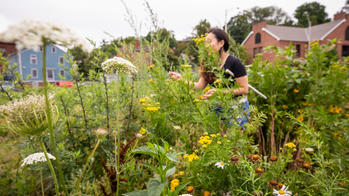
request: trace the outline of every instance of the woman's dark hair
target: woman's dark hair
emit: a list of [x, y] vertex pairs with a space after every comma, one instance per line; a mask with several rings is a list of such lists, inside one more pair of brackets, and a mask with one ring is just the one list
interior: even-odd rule
[[[219, 54], [221, 55], [223, 49], [226, 53], [228, 51], [229, 47], [229, 37], [226, 32], [218, 28], [213, 28], [209, 29], [208, 33], [210, 33], [214, 34], [218, 42], [222, 41], [223, 39], [224, 43], [223, 47], [219, 50]], [[210, 83], [209, 84], [213, 83], [216, 79], [216, 77], [212, 70], [209, 70], [209, 68], [202, 66], [200, 68], [200, 74], [202, 75], [206, 82]]]
[[[222, 47], [225, 52], [227, 52], [229, 48], [229, 37], [227, 33], [221, 29], [217, 28], [212, 28], [210, 29], [209, 29], [208, 33], [210, 33], [214, 34], [218, 42], [220, 42], [222, 39], [224, 42], [224, 43], [223, 47]], [[221, 48], [219, 52], [221, 53]]]

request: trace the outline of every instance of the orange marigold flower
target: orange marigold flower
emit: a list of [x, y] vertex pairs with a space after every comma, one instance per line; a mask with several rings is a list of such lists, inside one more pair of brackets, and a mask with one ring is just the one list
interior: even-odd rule
[[299, 93], [299, 89], [294, 89], [294, 93]]
[[204, 191], [203, 194], [203, 196], [210, 196], [211, 195], [209, 191]]
[[304, 119], [302, 115], [301, 115], [297, 117], [298, 120], [302, 122], [304, 121]]
[[194, 187], [192, 186], [187, 186], [186, 189], [187, 193], [193, 193], [194, 189]]
[[286, 110], [287, 108], [288, 110], [288, 106], [286, 105], [282, 105], [282, 108]]
[[303, 167], [307, 169], [311, 169], [312, 167], [311, 163], [307, 162], [304, 162], [303, 165]]

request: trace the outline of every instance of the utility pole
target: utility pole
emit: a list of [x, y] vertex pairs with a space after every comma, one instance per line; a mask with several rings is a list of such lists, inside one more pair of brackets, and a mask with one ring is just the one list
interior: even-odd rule
[[225, 32], [228, 33], [227, 26], [228, 20], [227, 22], [228, 12], [230, 10], [235, 10], [233, 9], [239, 10], [239, 7], [235, 7], [237, 8], [234, 7], [233, 8], [229, 8], [225, 9], [225, 20], [224, 25], [225, 23], [224, 28]]
[[308, 50], [310, 50], [310, 46], [311, 36], [311, 22], [309, 17], [309, 13], [306, 11], [304, 14], [306, 15], [308, 22], [308, 29], [307, 33], [308, 45]]

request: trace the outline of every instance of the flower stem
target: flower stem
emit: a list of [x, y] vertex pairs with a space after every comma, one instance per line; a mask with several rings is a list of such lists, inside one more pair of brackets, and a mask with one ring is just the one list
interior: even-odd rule
[[119, 190], [120, 180], [119, 176], [120, 156], [120, 137], [119, 122], [120, 109], [119, 104], [119, 87], [120, 77], [120, 73], [118, 73], [118, 78], [116, 89], [117, 87], [116, 102], [117, 107], [116, 116], [116, 128], [117, 134], [116, 132], [117, 139], [117, 143], [115, 147], [116, 148], [117, 148], [115, 152], [117, 153], [116, 168], [116, 177], [117, 183], [116, 196], [120, 195], [119, 194]]
[[40, 145], [44, 152], [44, 154], [50, 169], [54, 182], [55, 186], [56, 195], [59, 195], [59, 190], [57, 178], [53, 167], [51, 162], [47, 154], [47, 151], [42, 139], [41, 137], [40, 140]]
[[41, 185], [42, 196], [46, 195], [44, 193], [43, 177], [42, 170], [42, 166], [41, 164], [40, 171]]
[[101, 140], [99, 138], [94, 148], [90, 154], [83, 168], [82, 172], [78, 181], [76, 184], [75, 190], [76, 188], [76, 190], [80, 188], [79, 187], [85, 173], [89, 163], [91, 159], [94, 155], [95, 152], [99, 145]]
[[63, 177], [63, 173], [61, 167], [57, 151], [54, 138], [53, 129], [52, 117], [50, 105], [48, 98], [48, 91], [46, 73], [46, 51], [47, 41], [44, 37], [42, 41], [43, 43], [43, 66], [42, 70], [43, 72], [44, 92], [45, 99], [46, 109], [48, 124], [50, 135], [50, 139], [51, 147], [56, 158], [56, 162], [58, 170], [59, 176], [60, 185], [62, 186], [64, 192], [67, 193], [66, 190]]

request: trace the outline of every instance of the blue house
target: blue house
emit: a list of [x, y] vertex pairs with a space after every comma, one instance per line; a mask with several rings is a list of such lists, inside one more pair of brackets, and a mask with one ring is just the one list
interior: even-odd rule
[[[42, 84], [43, 80], [43, 75], [42, 70], [43, 64], [42, 60], [43, 54], [41, 47], [39, 52], [35, 51], [32, 49], [25, 49], [18, 52], [9, 56], [8, 59], [9, 62], [17, 64], [16, 70], [20, 74], [21, 78], [25, 83], [29, 83], [35, 86]], [[46, 71], [47, 81], [51, 83], [55, 83], [61, 81], [72, 80], [72, 77], [68, 69], [72, 66], [63, 58], [66, 54], [63, 48], [53, 45], [48, 45], [46, 48]], [[63, 76], [63, 78], [59, 76]]]

